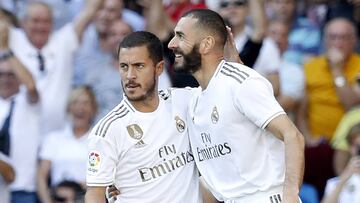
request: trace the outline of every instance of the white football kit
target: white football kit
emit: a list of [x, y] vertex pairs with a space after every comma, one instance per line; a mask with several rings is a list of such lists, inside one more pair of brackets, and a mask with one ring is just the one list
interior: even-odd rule
[[187, 109], [191, 94], [191, 90], [187, 89], [172, 89], [160, 93], [160, 100], [158, 108], [154, 112], [148, 113], [143, 113], [136, 110], [125, 97], [121, 103], [116, 107], [109, 114], [99, 121], [92, 131], [89, 139], [89, 156], [87, 172], [87, 186], [108, 186], [114, 184], [119, 189], [120, 193], [116, 202], [127, 203], [149, 202], [196, 203], [201, 202], [201, 197], [199, 191], [199, 184], [198, 173], [190, 147], [188, 135], [188, 129], [186, 121]]
[[[219, 200], [227, 202], [280, 202], [282, 197], [282, 189], [285, 177], [285, 166], [284, 143], [269, 132], [265, 128], [270, 121], [277, 116], [285, 113], [274, 97], [271, 84], [257, 72], [243, 65], [222, 61], [214, 74], [205, 90], [198, 89], [190, 104], [188, 121], [191, 146], [198, 169], [215, 197]], [[260, 197], [251, 198], [255, 195]]]

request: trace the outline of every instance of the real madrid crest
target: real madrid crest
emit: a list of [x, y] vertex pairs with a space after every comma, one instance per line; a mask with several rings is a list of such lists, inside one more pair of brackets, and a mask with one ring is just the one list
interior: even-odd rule
[[215, 106], [212, 111], [211, 117], [212, 123], [216, 124], [218, 122], [219, 118], [219, 116], [218, 111], [216, 106]]
[[139, 126], [140, 125], [134, 124], [127, 126], [127, 130], [131, 138], [132, 137], [134, 139], [139, 140], [141, 139], [143, 135], [143, 131], [142, 130]]
[[176, 116], [175, 119], [176, 123], [176, 127], [177, 129], [180, 133], [184, 132], [185, 128], [186, 128], [185, 123], [179, 116]]

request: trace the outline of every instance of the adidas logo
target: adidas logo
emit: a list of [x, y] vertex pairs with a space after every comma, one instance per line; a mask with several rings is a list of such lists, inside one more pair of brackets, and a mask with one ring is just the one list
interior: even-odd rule
[[146, 146], [146, 142], [145, 144], [143, 140], [138, 141], [135, 145], [135, 148], [141, 148]]

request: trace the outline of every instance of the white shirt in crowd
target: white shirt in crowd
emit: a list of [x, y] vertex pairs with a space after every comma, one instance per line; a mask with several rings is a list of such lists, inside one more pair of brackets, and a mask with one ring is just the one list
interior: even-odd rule
[[70, 124], [68, 124], [64, 129], [50, 133], [44, 140], [41, 146], [40, 154], [39, 156], [41, 160], [46, 160], [51, 161], [51, 183], [53, 186], [65, 180], [74, 181], [80, 183], [85, 183], [86, 173], [87, 160], [88, 148], [88, 136], [89, 132], [83, 135], [79, 138], [75, 137], [74, 133]]
[[[40, 50], [37, 50], [29, 41], [23, 30], [15, 28], [11, 29], [9, 42], [11, 48], [19, 59], [32, 74], [36, 82], [37, 87], [39, 91], [42, 102], [42, 134], [43, 134], [60, 129], [64, 126], [66, 117], [66, 109], [69, 93], [71, 89], [71, 84], [73, 72], [73, 59], [74, 53], [79, 44], [77, 36], [75, 32], [73, 24], [69, 24], [55, 32], [53, 32], [49, 38], [48, 43]], [[40, 51], [45, 60], [45, 71], [40, 71], [39, 66], [38, 51]]]
[[186, 121], [187, 105], [190, 98], [190, 89], [174, 89], [162, 94], [159, 105], [155, 111], [150, 113], [143, 113], [136, 110], [126, 98], [96, 125], [90, 136], [89, 153], [89, 164], [87, 174], [87, 186], [106, 186], [115, 184], [121, 192], [117, 202], [127, 203], [148, 202], [165, 202], [180, 203], [189, 202], [194, 203], [201, 202], [199, 190], [199, 185], [198, 172], [195, 166], [194, 158], [190, 148]]
[[40, 121], [41, 105], [40, 103], [34, 104], [30, 104], [28, 101], [26, 92], [24, 88], [21, 88], [20, 92], [12, 98], [5, 100], [0, 98], [0, 126], [2, 126], [8, 114], [10, 107], [11, 99], [14, 99], [15, 102], [12, 117], [10, 123], [10, 154], [9, 156], [15, 171], [16, 177], [14, 181], [10, 186], [11, 191], [23, 190], [30, 192], [36, 191], [36, 182], [37, 160], [40, 138]]
[[[338, 203], [352, 203], [359, 202], [360, 200], [360, 174], [355, 174], [350, 177], [350, 178], [345, 184], [345, 185], [339, 195]], [[339, 181], [339, 177], [335, 177], [328, 180], [325, 189], [325, 195], [323, 196], [329, 196], [333, 191], [337, 185]]]
[[[252, 68], [258, 72], [262, 75], [266, 77], [269, 74], [277, 73], [279, 69], [281, 59], [280, 52], [276, 44], [271, 38], [267, 37], [263, 40], [263, 43], [258, 56]], [[234, 40], [235, 40], [236, 47], [239, 52], [242, 50], [246, 42], [249, 38], [250, 33], [252, 32], [250, 27], [246, 26], [245, 31], [236, 35]]]
[[200, 86], [189, 107], [190, 115], [188, 123], [190, 140], [196, 163], [200, 172], [214, 196], [221, 201], [227, 201], [247, 196], [259, 192], [263, 192], [283, 185], [285, 177], [285, 166], [284, 143], [269, 132], [265, 128], [271, 120], [281, 114], [286, 114], [274, 98], [271, 84], [263, 77], [254, 70], [240, 64], [221, 61], [217, 68], [206, 89], [202, 91]]

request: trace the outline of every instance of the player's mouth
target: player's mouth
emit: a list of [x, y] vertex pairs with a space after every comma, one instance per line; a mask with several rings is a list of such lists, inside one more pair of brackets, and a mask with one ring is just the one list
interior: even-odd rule
[[175, 54], [175, 58], [180, 58], [184, 56], [181, 54]]
[[126, 84], [125, 86], [127, 90], [132, 91], [141, 86], [139, 84], [129, 83], [130, 84]]

